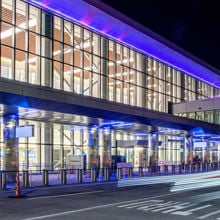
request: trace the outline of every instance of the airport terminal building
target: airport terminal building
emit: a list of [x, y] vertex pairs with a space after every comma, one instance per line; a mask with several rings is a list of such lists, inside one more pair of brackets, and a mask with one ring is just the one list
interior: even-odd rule
[[[8, 170], [39, 170], [48, 169], [53, 170], [71, 166], [76, 158], [81, 158], [79, 164], [87, 168], [102, 168], [107, 166], [112, 167], [118, 162], [129, 162], [134, 167], [168, 163], [173, 164], [189, 163], [196, 154], [203, 160], [218, 161], [220, 154], [220, 117], [218, 96], [220, 95], [220, 71], [212, 67], [185, 51], [122, 14], [97, 0], [0, 0], [0, 123], [0, 168]], [[208, 106], [215, 101], [216, 106], [210, 109], [204, 107], [204, 100], [209, 100]]]

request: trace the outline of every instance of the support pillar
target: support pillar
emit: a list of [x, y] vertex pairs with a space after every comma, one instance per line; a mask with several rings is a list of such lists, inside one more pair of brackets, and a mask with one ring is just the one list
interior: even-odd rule
[[100, 129], [99, 132], [99, 146], [100, 164], [100, 168], [102, 169], [106, 167], [110, 167], [111, 165], [111, 130], [109, 129]]
[[95, 128], [88, 128], [87, 133], [88, 144], [87, 153], [87, 169], [95, 168], [96, 170], [99, 166], [99, 160], [97, 146], [97, 137], [98, 139], [97, 129]]
[[185, 144], [184, 142], [185, 148], [185, 164], [190, 164], [192, 163], [193, 153], [193, 147], [192, 134], [188, 133], [186, 133], [185, 138]]
[[158, 164], [158, 132], [157, 128], [154, 128], [154, 126], [149, 134], [149, 139], [148, 144], [149, 142], [149, 147], [151, 150], [151, 154], [150, 158], [149, 165], [152, 166], [152, 171], [155, 172], [156, 172], [156, 168]]
[[44, 145], [41, 146], [41, 169], [52, 170], [53, 168], [53, 162], [52, 164], [53, 158], [52, 146], [53, 134], [53, 127], [47, 124], [44, 124], [41, 129], [41, 138], [43, 141]]
[[4, 148], [3, 165], [3, 169], [7, 171], [6, 176], [7, 183], [8, 182], [15, 183], [16, 181], [16, 171], [20, 170], [19, 169], [19, 164], [18, 145], [18, 139], [16, 138], [15, 129], [18, 124], [18, 116], [16, 115], [9, 115], [4, 117]]

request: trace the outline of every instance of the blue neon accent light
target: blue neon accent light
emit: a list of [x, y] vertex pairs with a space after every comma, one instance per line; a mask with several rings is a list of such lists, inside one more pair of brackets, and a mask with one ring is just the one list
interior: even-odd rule
[[[172, 66], [202, 81], [220, 89], [220, 72], [212, 70], [196, 62], [179, 52], [160, 42], [157, 36], [158, 40], [151, 37], [146, 32], [150, 31], [139, 24], [140, 28], [144, 31], [140, 31], [135, 28], [116, 18], [113, 16], [117, 13], [118, 17], [120, 16], [124, 20], [126, 20], [126, 17], [121, 14], [112, 10], [110, 12], [109, 8], [105, 9], [105, 10], [109, 9], [107, 13], [101, 10], [94, 6], [89, 4], [82, 0], [64, 0], [60, 1], [42, 0], [24, 0], [27, 2], [55, 14], [77, 23], [85, 26], [103, 35], [121, 42], [149, 56], [156, 58], [162, 62]], [[127, 18], [131, 24], [132, 25], [137, 26], [137, 23]], [[101, 2], [93, 0], [98, 4], [104, 6]], [[112, 16], [109, 14], [115, 14]]]

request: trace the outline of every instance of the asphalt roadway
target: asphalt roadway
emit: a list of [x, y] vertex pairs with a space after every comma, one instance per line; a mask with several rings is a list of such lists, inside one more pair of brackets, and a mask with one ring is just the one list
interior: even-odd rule
[[142, 184], [137, 184], [137, 180], [131, 180], [128, 186], [119, 182], [101, 183], [74, 185], [70, 185], [42, 188], [28, 188], [21, 191], [21, 196], [16, 198], [14, 190], [4, 191], [0, 192], [0, 220], [18, 220], [53, 219], [58, 220], [62, 219], [91, 220], [130, 220], [159, 219], [163, 220], [167, 219], [172, 220], [180, 219], [190, 220], [195, 219], [220, 220], [220, 193], [219, 176], [196, 178], [191, 176], [185, 179], [181, 177], [177, 180], [158, 178], [156, 183], [152, 184], [149, 180], [142, 179]]

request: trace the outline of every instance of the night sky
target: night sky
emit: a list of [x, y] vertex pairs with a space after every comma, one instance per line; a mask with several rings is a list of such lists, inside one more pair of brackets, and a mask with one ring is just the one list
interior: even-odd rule
[[219, 1], [205, 0], [134, 0], [100, 0], [140, 23], [160, 35], [201, 59], [207, 63], [220, 70], [220, 7], [217, 5]]

